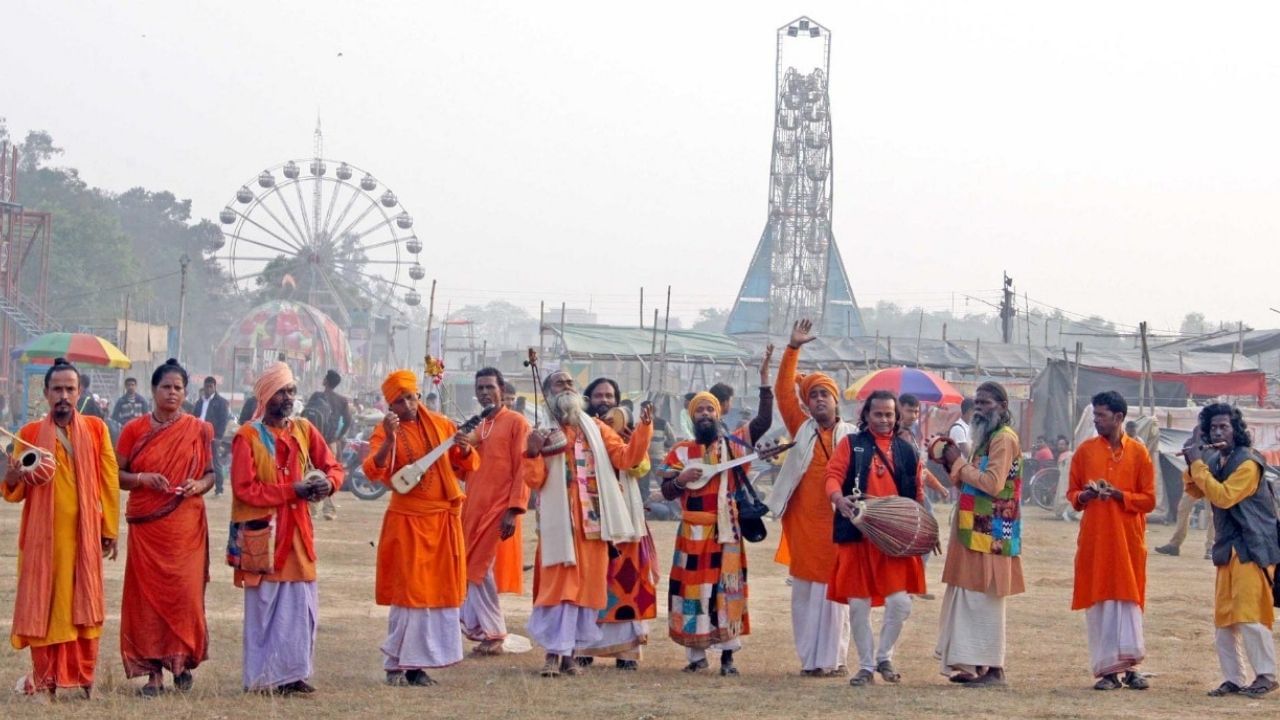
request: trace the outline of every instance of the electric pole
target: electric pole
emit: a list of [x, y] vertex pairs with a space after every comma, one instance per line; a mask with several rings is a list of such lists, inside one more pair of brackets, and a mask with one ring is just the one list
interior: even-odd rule
[[1013, 284], [1013, 280], [1004, 271], [1003, 276], [1003, 296], [1000, 308], [1000, 313], [1003, 343], [1008, 344], [1012, 342], [1012, 320], [1015, 316]]
[[180, 258], [180, 298], [177, 339], [177, 350], [176, 357], [180, 362], [183, 361], [183, 345], [185, 313], [187, 271], [190, 259], [185, 252]]

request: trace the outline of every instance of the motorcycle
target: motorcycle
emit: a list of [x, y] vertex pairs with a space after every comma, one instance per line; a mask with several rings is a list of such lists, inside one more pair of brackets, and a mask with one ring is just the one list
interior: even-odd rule
[[342, 490], [348, 491], [361, 500], [376, 500], [386, 493], [389, 488], [385, 485], [372, 481], [365, 476], [362, 465], [369, 453], [369, 441], [361, 436], [346, 440], [341, 457], [345, 470], [345, 478]]

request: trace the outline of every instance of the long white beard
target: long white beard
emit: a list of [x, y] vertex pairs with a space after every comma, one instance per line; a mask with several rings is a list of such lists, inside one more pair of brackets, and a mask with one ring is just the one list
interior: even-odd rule
[[582, 395], [573, 391], [566, 391], [552, 397], [551, 406], [556, 420], [562, 425], [571, 425], [580, 426], [585, 414], [585, 403]]

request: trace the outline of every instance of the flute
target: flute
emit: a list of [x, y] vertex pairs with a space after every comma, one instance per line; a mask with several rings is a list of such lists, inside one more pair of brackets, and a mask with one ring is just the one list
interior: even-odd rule
[[[1218, 442], [1216, 443], [1201, 444], [1196, 446], [1200, 451], [1204, 451], [1212, 449], [1221, 451], [1227, 447], [1227, 442]], [[1184, 456], [1187, 448], [1185, 448], [1175, 453], [1176, 456]]]

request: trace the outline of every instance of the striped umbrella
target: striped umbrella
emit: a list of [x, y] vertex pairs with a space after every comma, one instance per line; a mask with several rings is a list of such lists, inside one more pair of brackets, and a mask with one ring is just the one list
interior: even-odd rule
[[913, 368], [895, 367], [875, 371], [857, 380], [844, 391], [845, 400], [864, 400], [875, 390], [888, 390], [896, 396], [909, 393], [916, 396], [920, 401], [939, 404], [957, 404], [962, 402], [964, 396], [943, 379], [930, 372]]
[[122, 369], [131, 368], [131, 361], [120, 349], [110, 342], [92, 334], [78, 333], [54, 332], [38, 336], [12, 351], [12, 355], [22, 363], [42, 365], [51, 365], [56, 358], [62, 357], [75, 364]]

